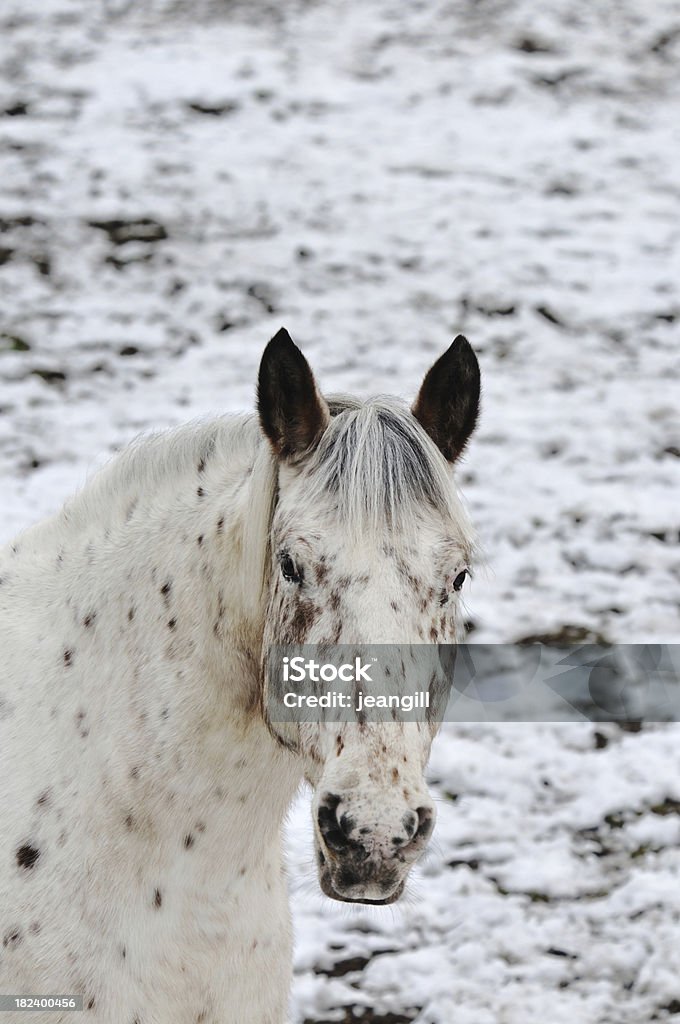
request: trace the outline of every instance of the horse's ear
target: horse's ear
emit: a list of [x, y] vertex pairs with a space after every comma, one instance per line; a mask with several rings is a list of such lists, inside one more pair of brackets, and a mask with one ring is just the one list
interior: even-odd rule
[[434, 364], [426, 375], [412, 409], [413, 414], [449, 461], [454, 462], [461, 454], [475, 426], [479, 409], [480, 387], [480, 372], [476, 355], [468, 342], [462, 335], [458, 335], [449, 348]]
[[302, 353], [294, 343], [285, 329], [281, 328], [268, 344], [263, 354], [259, 370], [257, 394], [257, 404], [260, 423], [276, 454], [282, 459], [295, 460], [313, 448], [330, 421], [329, 409], [318, 390], [309, 364]]

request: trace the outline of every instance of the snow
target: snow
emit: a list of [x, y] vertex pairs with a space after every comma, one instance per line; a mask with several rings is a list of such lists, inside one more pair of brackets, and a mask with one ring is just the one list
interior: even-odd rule
[[[484, 379], [484, 417], [459, 474], [484, 556], [465, 594], [473, 641], [502, 643], [571, 626], [617, 642], [677, 641], [680, 612], [678, 350], [680, 255], [678, 212], [680, 5], [677, 0], [591, 4], [587, 0], [291, 2], [5, 0], [0, 15], [0, 540], [54, 510], [103, 460], [138, 433], [213, 412], [250, 408], [263, 344], [284, 323], [309, 356], [325, 389], [413, 395], [426, 368], [460, 330], [478, 351]], [[404, 903], [393, 909], [349, 909], [323, 899], [314, 879], [306, 795], [293, 808], [288, 830], [296, 948], [293, 1022], [414, 1020], [419, 1024], [628, 1024], [672, 1018], [680, 1006], [680, 769], [678, 726], [646, 726], [634, 734], [612, 725], [446, 724], [435, 745], [430, 772], [440, 812], [435, 841]], [[337, 964], [362, 957], [346, 974]]]

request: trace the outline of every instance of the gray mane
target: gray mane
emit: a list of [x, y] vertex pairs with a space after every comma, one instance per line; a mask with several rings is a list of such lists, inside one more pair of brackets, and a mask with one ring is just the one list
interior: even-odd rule
[[363, 402], [348, 396], [332, 396], [328, 401], [332, 420], [307, 466], [308, 498], [311, 503], [323, 493], [334, 498], [345, 526], [359, 534], [384, 532], [386, 526], [397, 532], [413, 530], [423, 505], [429, 505], [454, 527], [466, 546], [472, 547], [472, 531], [455, 488], [451, 467], [403, 402], [393, 398], [379, 396]]

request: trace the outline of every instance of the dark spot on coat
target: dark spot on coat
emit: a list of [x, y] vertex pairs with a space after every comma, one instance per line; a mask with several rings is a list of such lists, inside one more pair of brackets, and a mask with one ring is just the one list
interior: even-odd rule
[[224, 522], [224, 516], [221, 516], [217, 521], [217, 532], [219, 533], [223, 530]]
[[189, 849], [193, 846], [195, 841], [193, 835], [190, 833], [184, 836], [184, 845], [185, 849]]
[[73, 652], [70, 648], [63, 651], [63, 659], [65, 666], [69, 666], [72, 664], [73, 656]]
[[204, 489], [202, 487], [198, 487], [197, 490], [197, 496], [200, 498], [204, 497], [205, 493]]
[[133, 830], [134, 820], [132, 814], [128, 814], [125, 819], [125, 825], [128, 830]]
[[139, 774], [139, 769], [136, 765], [130, 769], [130, 777], [134, 779], [138, 778]]
[[133, 620], [135, 615], [135, 611], [134, 607], [130, 607], [127, 615], [128, 621], [132, 621]]
[[19, 928], [12, 928], [3, 937], [3, 947], [11, 949], [17, 947], [22, 942], [22, 934]]
[[204, 458], [201, 458], [198, 464], [198, 473], [201, 474], [204, 472], [206, 463]]
[[320, 609], [311, 601], [303, 599], [299, 601], [296, 608], [289, 626], [288, 633], [290, 637], [290, 642], [295, 643], [303, 643], [308, 633], [316, 618], [320, 613]]
[[170, 593], [172, 589], [172, 583], [168, 580], [160, 589], [161, 594], [166, 599]]
[[202, 534], [197, 537], [197, 543], [199, 547], [203, 545], [204, 535]]
[[38, 797], [36, 802], [38, 806], [43, 807], [49, 803], [50, 799], [50, 790], [44, 790]]
[[398, 768], [394, 767], [391, 774], [392, 782], [395, 783], [399, 780], [399, 772]]
[[126, 959], [127, 953], [126, 946], [122, 945], [120, 953], [121, 953], [121, 957], [123, 960]]
[[18, 866], [28, 870], [33, 868], [40, 855], [40, 850], [28, 844], [24, 844], [16, 850], [16, 858]]
[[336, 738], [336, 756], [340, 756], [344, 747], [344, 742], [341, 734], [338, 734]]
[[337, 590], [332, 590], [329, 599], [330, 608], [334, 611], [337, 611], [340, 605], [341, 599], [341, 593]]
[[89, 1010], [94, 1008], [96, 1002], [94, 997], [93, 997], [88, 1000], [87, 1005], [87, 1009]]
[[318, 584], [322, 584], [328, 576], [328, 566], [322, 561], [320, 561], [314, 565], [314, 572], [316, 581]]
[[167, 623], [168, 627], [170, 630], [174, 630], [176, 626], [176, 620], [175, 618], [171, 618]]
[[94, 622], [96, 618], [96, 612], [91, 612], [84, 618], [83, 623], [84, 627], [87, 628], [91, 627]]
[[154, 906], [159, 909], [162, 905], [162, 896], [161, 891], [157, 888], [154, 893]]

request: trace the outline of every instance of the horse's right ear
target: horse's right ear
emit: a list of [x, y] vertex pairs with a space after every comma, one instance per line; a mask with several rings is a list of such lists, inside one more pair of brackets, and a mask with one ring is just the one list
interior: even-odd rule
[[257, 406], [261, 427], [279, 458], [293, 461], [301, 457], [315, 446], [330, 420], [328, 406], [317, 389], [313, 374], [305, 357], [294, 343], [285, 329], [281, 328], [268, 344], [263, 354], [258, 375]]

